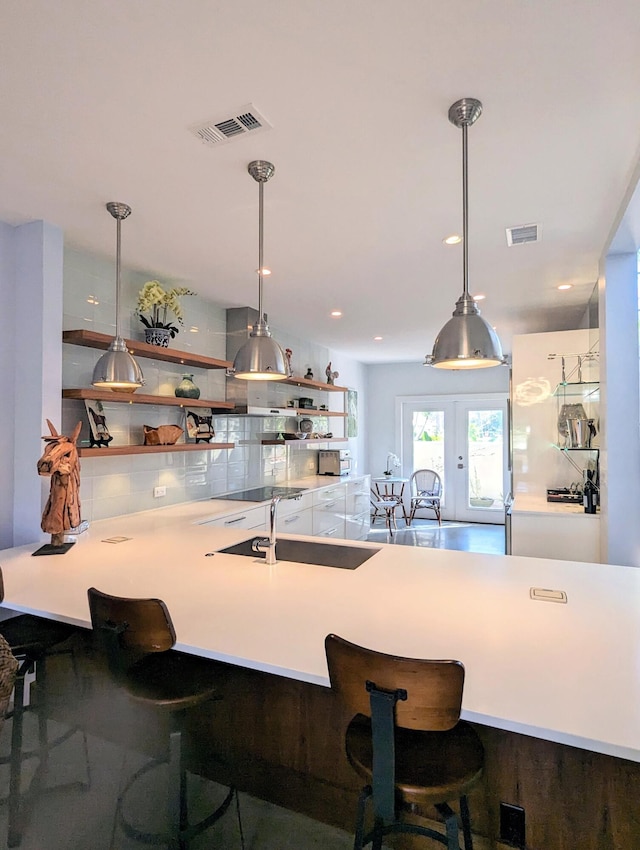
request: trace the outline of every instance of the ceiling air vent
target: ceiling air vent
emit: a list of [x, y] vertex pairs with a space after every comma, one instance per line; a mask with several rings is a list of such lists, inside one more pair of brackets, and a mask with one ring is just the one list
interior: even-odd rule
[[505, 229], [508, 247], [540, 241], [541, 236], [539, 224], [529, 224]]
[[211, 146], [216, 146], [249, 134], [254, 134], [271, 128], [270, 124], [252, 104], [247, 104], [231, 114], [227, 113], [214, 119], [191, 126], [189, 130], [205, 144]]

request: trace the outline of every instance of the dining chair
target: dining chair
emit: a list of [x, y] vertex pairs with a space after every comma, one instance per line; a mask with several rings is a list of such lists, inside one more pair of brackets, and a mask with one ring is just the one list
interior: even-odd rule
[[434, 511], [439, 524], [441, 526], [441, 512], [442, 480], [438, 473], [430, 469], [419, 469], [412, 474], [410, 478], [411, 505], [407, 525], [410, 525], [415, 516], [416, 510], [424, 507]]
[[[458, 800], [465, 850], [473, 848], [467, 793], [482, 777], [485, 751], [472, 725], [460, 719], [465, 670], [460, 661], [415, 659], [389, 655], [351, 643], [331, 633], [324, 641], [331, 686], [352, 717], [345, 732], [346, 754], [352, 767], [366, 783], [360, 794], [356, 820], [354, 850], [360, 850], [370, 842], [373, 850], [381, 850], [384, 836], [396, 833], [417, 834], [436, 840], [451, 850], [459, 850], [459, 817], [448, 803]], [[432, 806], [445, 821], [445, 832], [405, 819], [404, 813], [427, 817]], [[372, 808], [373, 826], [368, 832], [365, 823], [368, 808]]]

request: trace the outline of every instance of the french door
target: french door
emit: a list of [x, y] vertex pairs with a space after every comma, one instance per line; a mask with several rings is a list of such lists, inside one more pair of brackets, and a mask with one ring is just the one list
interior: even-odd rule
[[399, 410], [403, 474], [408, 478], [416, 469], [429, 468], [438, 472], [443, 481], [442, 515], [444, 519], [475, 522], [504, 523], [504, 500], [509, 489], [507, 399], [506, 394], [489, 394], [481, 396], [443, 397], [430, 397], [399, 399]]

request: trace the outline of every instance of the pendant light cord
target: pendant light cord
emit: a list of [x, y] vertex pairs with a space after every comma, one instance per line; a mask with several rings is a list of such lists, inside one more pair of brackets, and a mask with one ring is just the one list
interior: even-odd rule
[[468, 125], [465, 121], [462, 125], [462, 172], [463, 178], [462, 182], [463, 224], [463, 297], [466, 301], [469, 297], [468, 278], [468, 168], [467, 141]]
[[121, 338], [120, 302], [121, 298], [121, 218], [117, 216], [116, 221], [117, 228], [116, 233], [116, 291], [115, 298], [116, 320], [116, 339]]
[[259, 256], [258, 275], [259, 279], [258, 296], [258, 320], [261, 324], [264, 320], [263, 311], [263, 250], [264, 244], [263, 209], [264, 201], [263, 199], [264, 181], [260, 180], [259, 184]]

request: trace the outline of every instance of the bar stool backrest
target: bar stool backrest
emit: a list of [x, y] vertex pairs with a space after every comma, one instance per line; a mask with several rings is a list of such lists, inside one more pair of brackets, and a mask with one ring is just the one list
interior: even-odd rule
[[397, 726], [428, 731], [444, 731], [454, 728], [460, 717], [464, 679], [464, 667], [461, 662], [453, 660], [427, 660], [406, 658], [388, 655], [353, 644], [331, 633], [325, 640], [325, 647], [332, 689], [337, 692], [346, 706], [356, 714], [371, 716], [370, 696], [365, 683], [370, 682], [377, 688], [391, 692], [401, 689], [406, 691], [406, 700], [402, 699], [395, 704], [395, 721]]
[[113, 672], [121, 672], [134, 661], [147, 654], [167, 651], [175, 645], [176, 633], [168, 610], [162, 599], [140, 599], [110, 596], [92, 587], [87, 591], [92, 624], [94, 631], [102, 637]]

